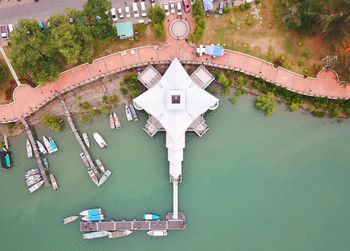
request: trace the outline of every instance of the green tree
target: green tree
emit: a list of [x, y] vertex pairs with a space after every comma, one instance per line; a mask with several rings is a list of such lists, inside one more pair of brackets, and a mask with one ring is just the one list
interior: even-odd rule
[[155, 6], [148, 9], [148, 16], [151, 20], [151, 28], [156, 37], [160, 39], [161, 41], [165, 41], [165, 32], [163, 23], [165, 19], [165, 13], [163, 9], [158, 5]]
[[196, 25], [193, 33], [190, 34], [190, 40], [194, 41], [192, 42], [197, 42], [201, 40], [204, 34], [205, 27], [206, 25], [205, 14], [204, 12], [202, 0], [195, 0], [194, 4], [192, 6], [192, 16], [194, 17], [195, 25]]
[[42, 119], [42, 123], [47, 127], [52, 130], [58, 132], [62, 131], [62, 130], [64, 127], [64, 123], [63, 119], [58, 116], [54, 115], [46, 114], [48, 115], [44, 115]]
[[255, 106], [258, 110], [260, 110], [267, 116], [271, 116], [276, 110], [276, 106], [275, 97], [273, 93], [271, 92], [269, 92], [265, 95], [260, 95], [256, 97]]
[[19, 21], [17, 28], [11, 35], [11, 48], [9, 56], [14, 66], [18, 71], [20, 75], [26, 75], [38, 84], [53, 80], [58, 77], [59, 71], [57, 64], [59, 53], [52, 45], [49, 38], [45, 32], [41, 31], [36, 20], [23, 19]]
[[218, 82], [224, 87], [229, 87], [231, 85], [231, 81], [228, 79], [224, 73], [225, 72], [221, 72], [218, 77]]
[[346, 51], [341, 51], [338, 56], [337, 58], [337, 62], [335, 67], [335, 71], [336, 71], [340, 79], [341, 80], [350, 83], [350, 53]]
[[0, 61], [0, 85], [1, 83], [1, 82], [7, 80], [8, 78], [8, 72], [6, 67], [7, 67], [4, 63]]
[[83, 11], [85, 16], [87, 20], [87, 24], [90, 30], [91, 34], [93, 38], [102, 40], [106, 39], [115, 35], [115, 29], [114, 29], [110, 13], [109, 12], [112, 6], [110, 1], [106, 0], [88, 0], [83, 7]]

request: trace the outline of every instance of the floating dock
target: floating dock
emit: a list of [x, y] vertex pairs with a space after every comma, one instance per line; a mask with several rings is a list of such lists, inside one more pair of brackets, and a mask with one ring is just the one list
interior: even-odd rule
[[168, 213], [165, 220], [152, 221], [146, 220], [139, 221], [137, 220], [128, 221], [124, 220], [112, 221], [88, 222], [80, 222], [80, 232], [107, 231], [121, 231], [125, 230], [138, 231], [163, 230], [182, 230], [186, 229], [186, 221], [185, 216], [182, 212], [178, 212], [178, 219], [173, 219], [173, 213]]

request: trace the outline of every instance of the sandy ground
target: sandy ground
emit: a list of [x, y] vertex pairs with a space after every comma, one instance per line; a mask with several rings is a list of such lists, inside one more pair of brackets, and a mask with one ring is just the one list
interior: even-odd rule
[[0, 9], [2, 6], [15, 5], [19, 5], [27, 3], [34, 2], [34, 0], [20, 0], [22, 1], [14, 0], [0, 0]]

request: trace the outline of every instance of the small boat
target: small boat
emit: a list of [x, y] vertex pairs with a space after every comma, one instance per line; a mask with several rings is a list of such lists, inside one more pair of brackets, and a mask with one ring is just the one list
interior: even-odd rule
[[114, 130], [115, 129], [116, 129], [115, 123], [114, 120], [113, 115], [114, 114], [110, 113], [109, 118], [109, 122], [110, 128]]
[[121, 126], [119, 118], [115, 112], [113, 112], [113, 118], [115, 125], [116, 129], [119, 129]]
[[39, 178], [38, 180], [28, 180], [30, 181], [26, 180], [27, 187], [28, 186], [29, 187], [41, 181], [43, 179]]
[[92, 134], [94, 135], [93, 136], [98, 145], [102, 148], [106, 147], [107, 145], [107, 144], [100, 134], [96, 132]]
[[55, 141], [50, 137], [49, 138], [49, 142], [53, 152], [57, 152], [58, 151], [58, 147]]
[[97, 232], [92, 232], [84, 234], [83, 235], [83, 239], [94, 239], [108, 236], [111, 233], [107, 231], [95, 231]]
[[27, 155], [28, 159], [29, 159], [33, 158], [33, 149], [31, 144], [29, 140], [27, 138], [26, 143], [26, 147]]
[[38, 174], [40, 173], [39, 169], [38, 169], [32, 168], [34, 169], [31, 169], [25, 172], [24, 175], [26, 177], [33, 175]]
[[125, 108], [126, 116], [128, 121], [134, 120], [133, 119], [130, 109], [128, 105], [126, 105]]
[[79, 218], [79, 216], [70, 216], [63, 219], [63, 224], [67, 224], [72, 222]]
[[95, 161], [98, 167], [101, 171], [103, 173], [107, 172], [106, 171], [106, 170], [101, 160], [100, 159], [96, 159], [96, 161]]
[[82, 220], [86, 221], [97, 222], [95, 221], [100, 221], [104, 220], [104, 215], [102, 214], [100, 215], [91, 215], [82, 217]]
[[5, 158], [6, 167], [7, 169], [11, 167], [11, 159], [9, 154], [8, 151], [6, 151]]
[[82, 132], [82, 136], [85, 144], [89, 149], [90, 147], [90, 142], [88, 136], [88, 134], [84, 132], [83, 134]]
[[50, 168], [49, 167], [49, 163], [46, 157], [44, 157], [43, 156], [42, 161], [46, 169]]
[[30, 180], [38, 181], [41, 177], [42, 176], [38, 174], [34, 174], [36, 175], [28, 176], [25, 178], [27, 182], [28, 181], [32, 181]]
[[119, 238], [127, 236], [133, 233], [134, 232], [129, 230], [125, 230], [123, 231], [117, 231], [109, 232], [108, 238]]
[[43, 154], [47, 154], [47, 151], [43, 144], [38, 140], [37, 141], [38, 147], [40, 152]]
[[80, 156], [84, 164], [88, 167], [90, 167], [88, 160], [84, 153], [80, 153]]
[[143, 219], [146, 220], [160, 220], [160, 216], [156, 214], [144, 213], [143, 215]]
[[88, 170], [88, 173], [92, 181], [97, 185], [98, 185], [98, 179], [93, 169], [89, 169], [91, 170]]
[[109, 177], [112, 173], [110, 170], [106, 170], [105, 174], [104, 172], [98, 183], [98, 186], [101, 186]]
[[138, 117], [135, 109], [132, 103], [131, 105], [130, 103], [129, 107], [133, 120], [138, 121]]
[[40, 181], [34, 185], [33, 186], [29, 188], [30, 193], [32, 193], [39, 189], [44, 183], [44, 181]]
[[54, 152], [48, 139], [44, 136], [43, 137], [43, 141], [46, 148], [49, 154], [50, 154]]
[[52, 174], [50, 174], [50, 177], [49, 175], [51, 183], [54, 190], [57, 190], [58, 188], [57, 180], [56, 179], [54, 175]]
[[82, 216], [94, 215], [98, 215], [102, 214], [102, 209], [100, 208], [96, 208], [92, 209], [88, 209], [80, 212], [79, 214]]
[[167, 230], [152, 230], [147, 232], [148, 235], [158, 237], [167, 236]]

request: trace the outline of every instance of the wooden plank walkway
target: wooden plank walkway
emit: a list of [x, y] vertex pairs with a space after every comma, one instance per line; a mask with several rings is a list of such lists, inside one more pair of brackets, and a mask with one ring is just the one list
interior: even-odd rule
[[36, 142], [28, 124], [23, 117], [22, 119], [21, 117], [21, 121], [25, 127], [26, 132], [29, 140], [32, 146], [34, 154], [34, 156], [36, 160], [42, 177], [46, 186], [50, 186], [50, 183], [46, 174], [46, 171], [43, 165], [38, 148]]
[[75, 137], [80, 145], [82, 149], [82, 150], [87, 158], [88, 161], [91, 169], [94, 169], [95, 174], [97, 174], [99, 173], [94, 163], [91, 158], [89, 153], [78, 131], [75, 126], [74, 122], [68, 109], [62, 97], [58, 96], [65, 110], [68, 122]]
[[165, 220], [153, 221], [144, 220], [142, 221], [134, 220], [130, 221], [122, 220], [115, 221], [113, 220], [109, 221], [93, 222], [80, 222], [80, 232], [103, 231], [101, 230], [110, 231], [121, 231], [125, 230], [138, 231], [161, 230], [186, 230], [186, 220], [185, 215], [181, 212], [179, 212], [177, 221], [172, 219], [172, 213], [168, 213], [168, 214]]

